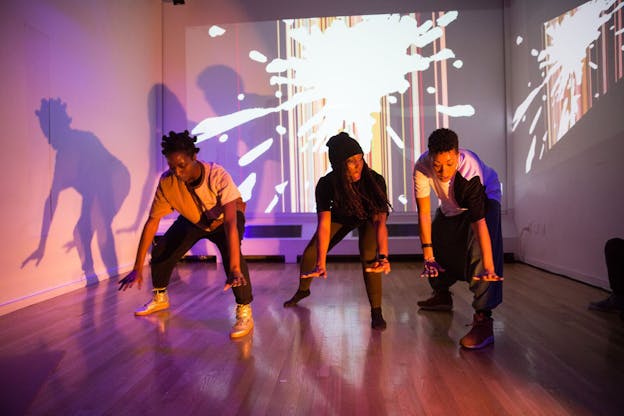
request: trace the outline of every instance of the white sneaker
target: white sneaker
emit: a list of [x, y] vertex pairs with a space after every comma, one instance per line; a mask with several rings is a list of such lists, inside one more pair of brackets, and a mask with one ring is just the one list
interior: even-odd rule
[[231, 338], [237, 338], [242, 337], [250, 333], [254, 325], [253, 321], [251, 305], [249, 304], [244, 305], [238, 304], [236, 308], [236, 322], [232, 328], [230, 335]]
[[135, 316], [144, 316], [161, 310], [168, 309], [170, 305], [166, 289], [154, 289], [152, 299], [143, 306], [135, 311]]

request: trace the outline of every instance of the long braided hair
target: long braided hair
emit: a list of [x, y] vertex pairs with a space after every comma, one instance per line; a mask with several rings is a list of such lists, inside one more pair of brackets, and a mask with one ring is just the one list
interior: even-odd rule
[[350, 181], [345, 161], [334, 166], [335, 176], [334, 188], [336, 191], [334, 197], [334, 203], [338, 206], [351, 213], [359, 219], [365, 219], [374, 214], [385, 212], [392, 208], [385, 192], [374, 177], [373, 172], [364, 160], [361, 177], [357, 185]]

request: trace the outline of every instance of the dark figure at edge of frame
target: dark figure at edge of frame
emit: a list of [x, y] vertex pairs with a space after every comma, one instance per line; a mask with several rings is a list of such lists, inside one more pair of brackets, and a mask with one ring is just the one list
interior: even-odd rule
[[604, 250], [609, 282], [612, 294], [602, 301], [590, 302], [588, 306], [589, 310], [594, 310], [606, 312], [620, 312], [620, 317], [624, 320], [624, 239], [620, 238], [611, 238], [605, 244]]
[[302, 299], [310, 295], [310, 286], [314, 277], [327, 277], [326, 258], [329, 251], [354, 229], [358, 229], [360, 258], [365, 285], [371, 308], [371, 325], [373, 329], [382, 330], [386, 328], [386, 323], [382, 315], [381, 305], [382, 293], [382, 273], [389, 274], [387, 218], [391, 206], [387, 198], [386, 185], [384, 178], [370, 168], [363, 159], [363, 151], [358, 142], [343, 132], [330, 138], [327, 144], [332, 171], [318, 180], [315, 191], [317, 211], [317, 231], [305, 249], [301, 260], [299, 286], [294, 296], [284, 303], [284, 307], [294, 306]]
[[[424, 259], [424, 270], [421, 276], [428, 278], [434, 292], [431, 298], [417, 302], [422, 310], [448, 311], [452, 309], [452, 298], [449, 289], [457, 280], [467, 281], [474, 296], [472, 305], [475, 311], [471, 330], [459, 342], [464, 348], [473, 349], [482, 348], [494, 342], [492, 310], [502, 302], [503, 256], [501, 221], [501, 185], [495, 171], [480, 160], [476, 154], [466, 149], [460, 149], [457, 134], [451, 130], [443, 128], [434, 131], [428, 138], [428, 150], [420, 156], [414, 167], [414, 190], [418, 211], [420, 234]], [[430, 196], [432, 187], [441, 204], [432, 223]]]
[[217, 164], [197, 160], [196, 138], [189, 135], [188, 131], [177, 133], [172, 131], [162, 139], [162, 154], [166, 157], [169, 169], [161, 175], [149, 215], [142, 232], [133, 269], [127, 276], [119, 281], [121, 291], [137, 283], [139, 289], [142, 284], [142, 268], [150, 245], [153, 241], [161, 219], [175, 210], [180, 214], [165, 234], [153, 244], [151, 259], [153, 298], [141, 308], [135, 311], [135, 315], [141, 316], [169, 308], [167, 289], [173, 269], [178, 260], [199, 240], [205, 238], [214, 243], [220, 251], [226, 275], [225, 291], [232, 287], [236, 302], [236, 321], [230, 333], [231, 338], [243, 337], [253, 329], [253, 321], [251, 307], [252, 289], [247, 265], [242, 255], [240, 247], [245, 225], [245, 204], [238, 189], [227, 171]]

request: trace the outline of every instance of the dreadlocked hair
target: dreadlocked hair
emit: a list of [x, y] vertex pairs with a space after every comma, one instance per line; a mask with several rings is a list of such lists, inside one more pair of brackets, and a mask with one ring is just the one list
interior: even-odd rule
[[383, 189], [379, 185], [373, 176], [372, 171], [364, 160], [362, 172], [358, 187], [355, 187], [349, 179], [345, 163], [341, 163], [336, 170], [336, 193], [334, 197], [335, 204], [354, 214], [358, 219], [365, 219], [376, 213], [385, 212], [392, 208]]
[[190, 135], [188, 130], [183, 131], [185, 132], [177, 133], [171, 130], [168, 135], [162, 137], [161, 145], [162, 149], [161, 153], [165, 156], [177, 152], [182, 152], [191, 157], [199, 152], [199, 148], [194, 145], [198, 138]]

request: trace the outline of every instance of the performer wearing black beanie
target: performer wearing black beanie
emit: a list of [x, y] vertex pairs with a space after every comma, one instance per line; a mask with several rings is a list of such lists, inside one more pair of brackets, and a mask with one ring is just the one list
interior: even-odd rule
[[359, 154], [363, 154], [363, 150], [357, 141], [344, 132], [342, 132], [337, 135], [331, 137], [327, 143], [329, 159], [333, 169], [335, 170], [339, 168], [339, 165], [345, 161], [350, 157]]
[[310, 286], [314, 277], [327, 277], [326, 266], [327, 253], [354, 229], [358, 228], [360, 259], [367, 293], [371, 308], [371, 325], [373, 329], [382, 330], [387, 327], [381, 311], [382, 283], [382, 274], [390, 272], [386, 220], [391, 206], [387, 198], [386, 185], [384, 178], [369, 167], [364, 160], [363, 151], [358, 142], [343, 132], [330, 138], [327, 143], [332, 172], [319, 179], [316, 188], [316, 200], [318, 219], [316, 232], [304, 251], [300, 267], [299, 287], [294, 296], [284, 303], [284, 307], [294, 306], [302, 299], [310, 295]]

